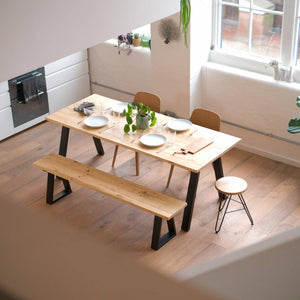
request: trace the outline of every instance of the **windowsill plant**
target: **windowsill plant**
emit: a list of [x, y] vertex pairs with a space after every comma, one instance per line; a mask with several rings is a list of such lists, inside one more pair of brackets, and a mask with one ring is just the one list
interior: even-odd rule
[[[293, 134], [298, 133], [300, 133], [300, 118], [294, 118], [290, 120], [288, 126], [289, 126], [287, 130], [288, 132]], [[300, 96], [298, 96], [296, 100], [296, 104], [299, 108], [300, 106]]]

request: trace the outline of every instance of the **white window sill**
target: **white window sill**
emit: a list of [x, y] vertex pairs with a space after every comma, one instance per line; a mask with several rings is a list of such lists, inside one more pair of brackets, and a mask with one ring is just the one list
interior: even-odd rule
[[256, 81], [270, 85], [296, 91], [299, 93], [300, 91], [300, 83], [296, 82], [290, 82], [275, 80], [274, 81], [273, 76], [271, 76], [250, 71], [221, 64], [213, 62], [208, 62], [204, 65], [204, 69], [205, 68], [216, 70], [221, 72], [230, 74], [251, 80]]

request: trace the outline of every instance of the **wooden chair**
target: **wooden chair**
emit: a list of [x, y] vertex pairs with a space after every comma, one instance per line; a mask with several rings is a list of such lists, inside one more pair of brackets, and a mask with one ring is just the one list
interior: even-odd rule
[[[226, 195], [226, 199], [223, 206], [220, 198], [217, 218], [215, 226], [215, 232], [218, 233], [221, 228], [226, 214], [236, 211], [245, 210], [246, 214], [247, 214], [252, 226], [254, 223], [252, 217], [242, 194], [247, 190], [248, 186], [246, 181], [241, 178], [237, 177], [230, 176], [226, 176], [221, 178], [216, 181], [215, 186], [219, 193]], [[228, 212], [228, 208], [231, 201], [239, 202], [243, 208], [229, 211]], [[218, 225], [220, 212], [223, 210], [224, 206], [226, 206], [221, 222], [218, 227]], [[231, 198], [234, 195], [238, 195], [239, 201]]]
[[[137, 92], [135, 95], [133, 102], [136, 104], [140, 102], [149, 107], [151, 110], [155, 112], [160, 113], [160, 104], [161, 100], [159, 96], [146, 92]], [[135, 152], [136, 168], [136, 176], [139, 176], [139, 153]], [[118, 150], [119, 146], [117, 145], [116, 144], [115, 149], [112, 163], [112, 167], [114, 167]]]
[[[190, 121], [194, 124], [208, 128], [213, 130], [220, 131], [221, 118], [220, 117], [217, 113], [210, 110], [200, 108], [193, 110], [191, 117], [190, 116]], [[167, 183], [167, 187], [169, 187], [170, 181], [173, 173], [174, 167], [174, 165], [171, 165], [170, 169]]]

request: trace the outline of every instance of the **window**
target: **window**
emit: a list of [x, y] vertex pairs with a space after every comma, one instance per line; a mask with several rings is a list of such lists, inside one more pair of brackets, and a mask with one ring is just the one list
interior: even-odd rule
[[300, 68], [300, 46], [298, 48], [300, 32], [300, 9], [299, 4], [300, 0], [214, 0], [213, 42], [212, 43], [216, 51], [212, 51], [211, 60], [221, 62], [247, 68], [247, 66], [252, 70], [263, 72], [264, 67], [270, 60], [275, 59], [285, 66], [298, 65]]

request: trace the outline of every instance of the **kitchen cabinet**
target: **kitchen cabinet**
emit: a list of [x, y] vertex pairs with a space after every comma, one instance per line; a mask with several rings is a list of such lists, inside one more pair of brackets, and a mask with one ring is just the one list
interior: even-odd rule
[[46, 81], [47, 87], [49, 106], [49, 112], [50, 114], [81, 99], [90, 95], [90, 89], [89, 70], [86, 50], [84, 50], [54, 62], [45, 66]]
[[[49, 109], [49, 113], [52, 113], [81, 99], [90, 95], [90, 83], [87, 50], [83, 50], [71, 55], [51, 63], [45, 66], [45, 74], [47, 89]], [[48, 114], [43, 115], [17, 127], [14, 127], [12, 115], [11, 104], [8, 81], [0, 82], [0, 141], [14, 134], [41, 122], [45, 120], [45, 118]]]
[[85, 75], [58, 86], [53, 88], [48, 91], [49, 109], [50, 114], [81, 99], [87, 97], [89, 94], [89, 75], [85, 73]]
[[10, 136], [10, 135], [14, 134], [14, 129], [12, 115], [10, 104], [10, 98], [8, 90], [8, 82], [6, 81], [0, 83], [0, 140], [2, 140]]
[[13, 122], [11, 109], [12, 108], [8, 107], [1, 110], [0, 111], [0, 140], [2, 140], [14, 134], [15, 133], [14, 130]]

